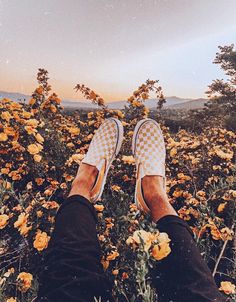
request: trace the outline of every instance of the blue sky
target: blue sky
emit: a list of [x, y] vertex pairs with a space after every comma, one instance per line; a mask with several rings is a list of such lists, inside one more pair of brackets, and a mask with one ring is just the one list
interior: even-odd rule
[[236, 42], [236, 0], [99, 0], [20, 0], [0, 0], [0, 90], [20, 92], [30, 94], [36, 86], [36, 73], [38, 68], [46, 68], [49, 72], [53, 88], [62, 98], [73, 99], [82, 99], [72, 89], [78, 83], [84, 83], [102, 95], [107, 101], [125, 99], [143, 82], [147, 79], [159, 79], [166, 96], [173, 95], [192, 98], [204, 97], [207, 86], [216, 78], [222, 78], [223, 74], [218, 65], [212, 64], [218, 45], [226, 45]]

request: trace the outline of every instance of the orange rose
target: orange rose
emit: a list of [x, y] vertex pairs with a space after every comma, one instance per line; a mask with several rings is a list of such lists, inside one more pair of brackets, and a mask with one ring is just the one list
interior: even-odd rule
[[41, 230], [38, 230], [34, 241], [33, 244], [34, 248], [35, 248], [39, 251], [41, 251], [47, 248], [49, 240], [50, 240], [50, 238], [47, 234], [46, 232], [42, 232]]
[[0, 229], [6, 228], [4, 227], [7, 225], [9, 218], [9, 216], [5, 214], [1, 214], [3, 215], [0, 215]]
[[235, 290], [236, 286], [230, 282], [226, 281], [222, 281], [221, 283], [221, 287], [218, 289], [225, 292], [224, 293], [228, 295], [233, 294], [235, 294], [236, 292]]
[[28, 291], [28, 290], [31, 286], [31, 285], [33, 278], [32, 274], [24, 272], [22, 272], [18, 275], [17, 280], [19, 281], [19, 285], [18, 286], [21, 291], [24, 292]]
[[28, 152], [33, 155], [37, 154], [44, 148], [39, 144], [30, 144], [27, 148]]
[[7, 134], [2, 132], [1, 134], [0, 132], [0, 142], [7, 141], [8, 137]]

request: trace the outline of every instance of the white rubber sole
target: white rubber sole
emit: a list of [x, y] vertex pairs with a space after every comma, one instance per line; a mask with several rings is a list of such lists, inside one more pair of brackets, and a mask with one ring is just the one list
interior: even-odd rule
[[99, 192], [96, 198], [93, 199], [93, 202], [95, 202], [100, 198], [101, 198], [104, 188], [106, 181], [107, 175], [109, 171], [111, 165], [115, 158], [118, 154], [121, 148], [123, 140], [124, 135], [124, 131], [122, 123], [117, 119], [115, 118], [110, 118], [107, 120], [112, 120], [116, 123], [118, 134], [118, 138], [116, 147], [115, 151], [106, 168], [106, 172], [105, 172], [103, 180], [100, 191]]

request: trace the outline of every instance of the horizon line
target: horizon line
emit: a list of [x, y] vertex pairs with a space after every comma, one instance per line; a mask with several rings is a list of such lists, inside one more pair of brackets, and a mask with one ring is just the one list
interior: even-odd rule
[[[194, 97], [196, 98], [190, 97], [184, 97], [173, 95], [169, 96], [165, 96], [164, 94], [165, 99], [170, 98], [186, 99], [190, 100], [207, 99], [209, 98], [207, 97]], [[78, 102], [77, 101], [85, 103], [89, 102], [90, 100], [75, 99], [71, 98], [73, 99], [65, 98], [61, 98], [60, 96], [58, 97], [62, 100], [60, 101]], [[0, 94], [1, 92], [3, 93], [16, 94], [20, 94], [29, 97], [31, 97], [31, 94], [21, 93], [23, 92], [12, 91], [14, 92], [10, 91], [0, 90]], [[109, 101], [105, 101], [105, 103], [113, 103], [125, 101], [128, 101], [128, 97], [127, 99], [113, 100]], [[154, 100], [157, 98], [150, 98], [146, 100]]]

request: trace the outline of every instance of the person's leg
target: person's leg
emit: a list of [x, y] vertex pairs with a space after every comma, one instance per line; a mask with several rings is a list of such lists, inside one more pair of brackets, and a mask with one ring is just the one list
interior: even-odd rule
[[96, 213], [93, 206], [89, 201], [90, 193], [98, 172], [96, 168], [86, 164], [82, 164], [72, 185], [71, 191], [68, 198], [59, 209], [56, 218], [55, 227], [47, 250], [44, 257], [44, 269], [41, 274], [39, 292], [37, 301], [62, 302], [82, 301], [85, 302], [95, 301], [94, 296], [99, 300], [101, 296], [103, 301], [111, 301], [111, 288], [109, 283], [105, 276], [102, 265], [100, 263], [101, 249], [98, 241], [96, 229]]
[[156, 269], [152, 273], [153, 277], [153, 281], [158, 293], [158, 302], [221, 302], [225, 300], [216, 286], [210, 271], [206, 264], [203, 260], [193, 238], [192, 232], [187, 223], [180, 218], [170, 204], [166, 193], [163, 187], [163, 178], [159, 176], [145, 176], [142, 180], [142, 187], [145, 200], [151, 211], [153, 221], [157, 223], [157, 227], [160, 232], [166, 232], [171, 240], [170, 245], [171, 249], [171, 253], [158, 264]]
[[93, 206], [91, 202], [95, 203], [102, 195], [109, 168], [120, 149], [123, 138], [123, 127], [121, 122], [114, 118], [109, 118], [97, 129], [90, 144], [88, 151], [81, 164], [78, 172], [72, 185], [71, 191], [68, 198], [60, 208], [56, 217], [55, 228], [47, 250], [45, 256], [45, 268], [40, 278], [39, 297], [38, 301], [63, 302], [81, 301], [86, 302], [95, 301], [94, 296], [100, 302], [112, 301], [111, 294], [111, 287], [105, 275], [100, 261], [101, 251], [97, 236], [96, 227], [96, 214]]

